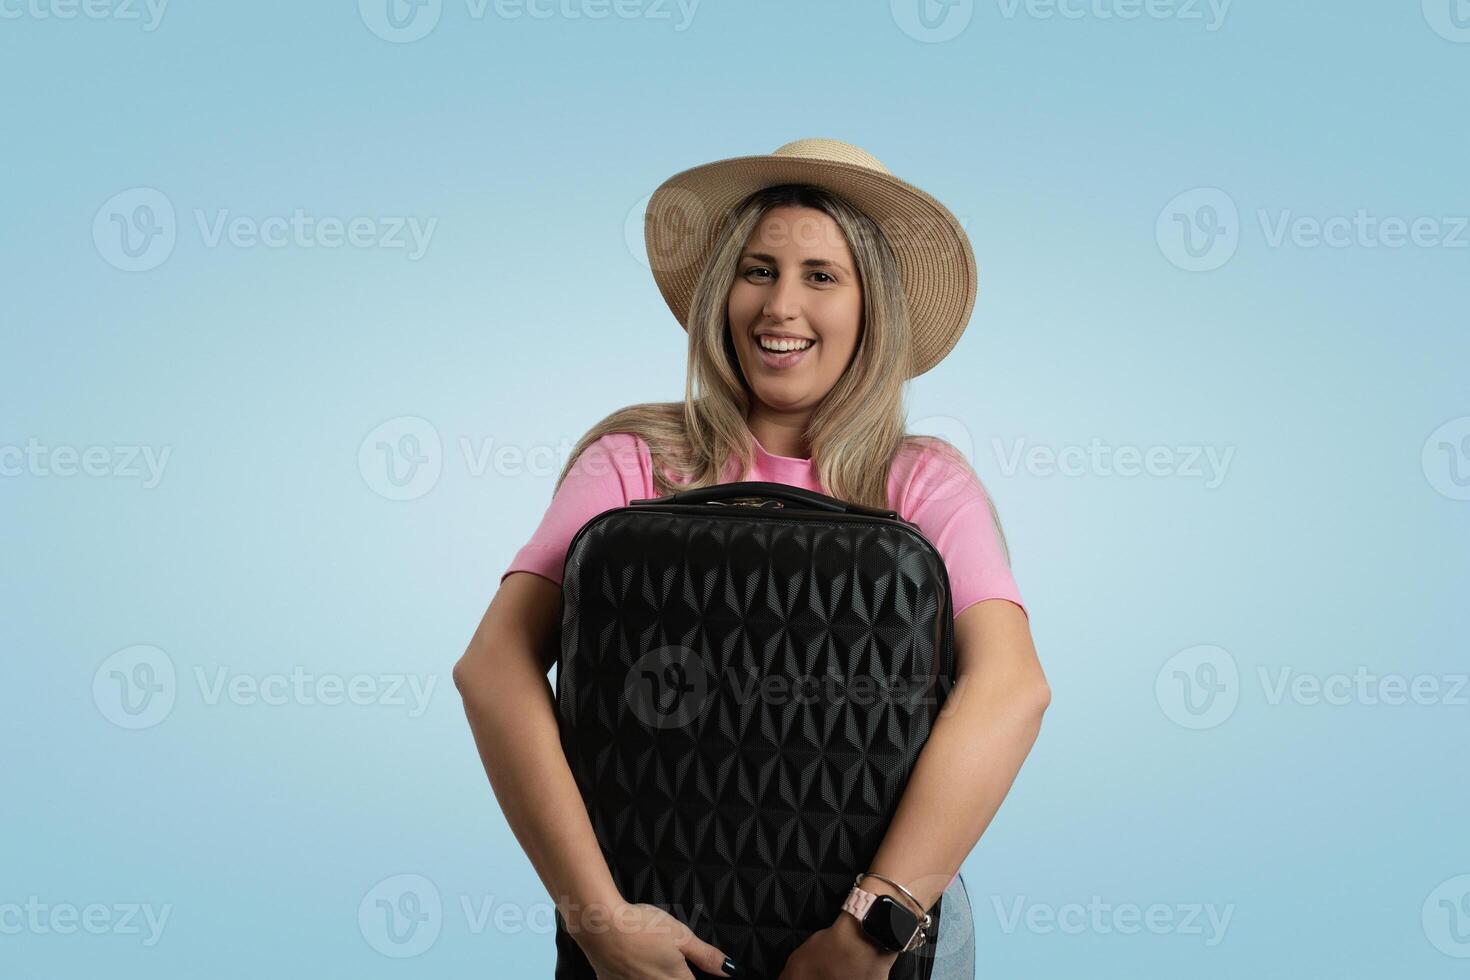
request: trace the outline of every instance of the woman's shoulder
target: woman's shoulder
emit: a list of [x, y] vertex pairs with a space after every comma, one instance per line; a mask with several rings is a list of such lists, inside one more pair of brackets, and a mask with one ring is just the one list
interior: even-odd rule
[[639, 454], [648, 452], [647, 444], [642, 436], [630, 431], [608, 431], [588, 443], [583, 452], [606, 456]]
[[642, 485], [651, 470], [651, 459], [648, 445], [642, 436], [628, 431], [609, 431], [588, 443], [572, 462], [571, 469], [583, 478], [617, 478], [628, 485]]
[[[635, 476], [641, 488], [636, 495], [653, 496], [655, 491], [654, 471], [656, 466], [665, 485], [673, 486], [682, 483], [683, 479], [676, 470], [675, 462], [662, 452], [654, 452], [654, 443], [631, 426], [607, 431], [587, 445], [582, 452], [585, 462], [578, 460], [573, 463], [603, 473], [614, 471], [623, 474], [630, 482]], [[726, 472], [734, 480], [736, 471], [733, 454]]]
[[891, 469], [892, 481], [896, 489], [905, 490], [907, 496], [930, 497], [943, 490], [968, 490], [984, 495], [984, 490], [977, 475], [965, 455], [953, 444], [939, 437], [926, 435], [911, 435], [905, 437]]

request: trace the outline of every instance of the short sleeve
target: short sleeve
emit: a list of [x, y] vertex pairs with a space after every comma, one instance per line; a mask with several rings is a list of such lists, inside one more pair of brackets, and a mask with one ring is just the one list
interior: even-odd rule
[[917, 525], [943, 558], [951, 585], [953, 610], [956, 617], [972, 604], [986, 599], [1001, 598], [1015, 603], [1030, 619], [1015, 581], [988, 494], [958, 451], [944, 443], [942, 450], [929, 443], [914, 462], [899, 505], [900, 514]]
[[652, 496], [652, 481], [650, 457], [644, 439], [631, 433], [615, 432], [606, 434], [588, 445], [578, 457], [555, 492], [542, 519], [530, 538], [517, 552], [501, 577], [501, 582], [514, 571], [530, 571], [560, 585], [566, 557], [572, 538], [591, 519], [604, 511], [626, 505], [630, 499]]

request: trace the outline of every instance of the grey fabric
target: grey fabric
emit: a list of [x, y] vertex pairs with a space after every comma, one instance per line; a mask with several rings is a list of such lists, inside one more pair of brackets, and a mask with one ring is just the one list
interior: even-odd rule
[[939, 930], [933, 950], [935, 961], [931, 980], [976, 980], [976, 949], [974, 916], [962, 873], [943, 893]]

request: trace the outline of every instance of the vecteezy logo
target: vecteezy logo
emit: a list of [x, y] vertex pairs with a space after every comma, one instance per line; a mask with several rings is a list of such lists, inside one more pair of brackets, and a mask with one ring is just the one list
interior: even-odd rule
[[416, 499], [428, 493], [437, 483], [442, 471], [443, 457], [441, 440], [435, 427], [425, 419], [413, 416], [401, 416], [383, 422], [368, 434], [361, 443], [358, 458], [360, 473], [369, 488], [386, 499], [400, 501]]
[[928, 43], [938, 43], [950, 40], [962, 33], [971, 21], [974, 7], [974, 0], [890, 0], [890, 9], [893, 20], [905, 34], [917, 40]]
[[1431, 486], [1445, 497], [1456, 500], [1470, 500], [1470, 415], [1448, 421], [1433, 432], [1425, 442], [1421, 456], [1422, 468]]
[[633, 714], [649, 728], [664, 729], [685, 726], [703, 711], [712, 687], [712, 680], [703, 659], [697, 652], [686, 647], [674, 645], [657, 648], [639, 657], [628, 670], [624, 686], [624, 695]]
[[98, 709], [105, 718], [120, 727], [128, 729], [144, 729], [159, 724], [170, 714], [176, 700], [177, 688], [174, 664], [164, 651], [151, 645], [135, 645], [117, 651], [105, 659], [95, 672], [93, 680], [93, 699]]
[[[973, 914], [960, 914], [952, 916], [943, 922], [937, 935], [913, 952], [917, 956], [932, 956], [936, 962], [935, 974], [958, 973], [958, 968], [948, 971], [937, 966], [951, 956], [961, 957], [961, 962], [974, 955], [976, 927]], [[967, 908], [969, 904], [969, 895], [964, 881], [958, 876], [942, 890], [947, 901], [943, 908]]]
[[1470, 0], [1423, 0], [1422, 7], [1425, 18], [1433, 30], [1442, 37], [1455, 43], [1470, 43]]
[[647, 254], [647, 244], [645, 240], [645, 231], [646, 211], [652, 195], [648, 194], [635, 203], [625, 216], [624, 231], [625, 246], [636, 261], [645, 268], [650, 268]]
[[432, 31], [439, 21], [442, 11], [442, 0], [359, 0], [359, 11], [364, 24], [378, 37], [393, 43], [408, 43], [419, 40]]
[[1436, 949], [1448, 956], [1458, 958], [1470, 958], [1470, 873], [1449, 878], [1436, 887], [1427, 897], [1422, 907], [1421, 920], [1425, 935]]
[[[955, 417], [936, 415], [915, 420], [906, 427], [913, 435], [934, 437], [950, 444], [973, 467], [975, 448], [972, 433], [964, 422]], [[980, 488], [976, 486], [969, 471], [953, 466], [935, 471], [941, 475], [915, 488], [917, 494], [927, 501], [948, 500], [954, 495], [967, 493], [978, 496]]]
[[1238, 210], [1232, 198], [1219, 188], [1196, 188], [1176, 196], [1161, 210], [1156, 222], [1156, 240], [1163, 255], [1175, 266], [1186, 271], [1203, 272], [1220, 268], [1232, 258], [1239, 246], [1240, 226]]
[[417, 956], [428, 950], [436, 941], [442, 928], [442, 902], [436, 886], [424, 876], [415, 874], [398, 874], [383, 880], [369, 890], [360, 903], [358, 914], [360, 931], [369, 945], [378, 952], [388, 957], [403, 958]]
[[156, 188], [136, 187], [118, 193], [104, 202], [94, 217], [93, 230], [94, 245], [102, 258], [117, 269], [128, 272], [148, 271], [162, 264], [171, 254], [176, 243], [177, 229], [174, 208], [169, 198]]
[[1181, 727], [1192, 729], [1206, 729], [1218, 726], [1228, 719], [1237, 706], [1240, 694], [1239, 672], [1233, 656], [1221, 647], [1210, 645], [1198, 645], [1180, 651], [1169, 658], [1160, 669], [1156, 678], [1156, 698], [1165, 715]]
[[[675, 272], [690, 266], [700, 253], [700, 247], [708, 238], [712, 230], [710, 213], [703, 200], [694, 192], [678, 187], [664, 189], [659, 214], [651, 215], [646, 214], [647, 201], [634, 207], [634, 212], [643, 215], [644, 250], [647, 260], [639, 260], [658, 272]], [[634, 256], [638, 258], [637, 244], [629, 244]]]

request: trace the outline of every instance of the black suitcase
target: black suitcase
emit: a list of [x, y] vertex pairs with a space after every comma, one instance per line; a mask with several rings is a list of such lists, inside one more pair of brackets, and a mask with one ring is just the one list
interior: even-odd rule
[[[565, 561], [556, 707], [561, 743], [614, 879], [625, 900], [658, 905], [727, 953], [748, 979], [775, 980], [789, 954], [811, 933], [832, 924], [857, 873], [868, 869], [954, 679], [952, 600], [944, 560], [917, 527], [891, 510], [877, 510], [778, 482], [743, 481], [634, 501], [591, 518], [572, 538]], [[556, 913], [557, 980], [594, 980], [594, 972]], [[890, 975], [895, 980], [930, 980], [935, 963], [933, 941], [898, 957]], [[940, 932], [942, 897], [932, 908], [931, 938]]]

